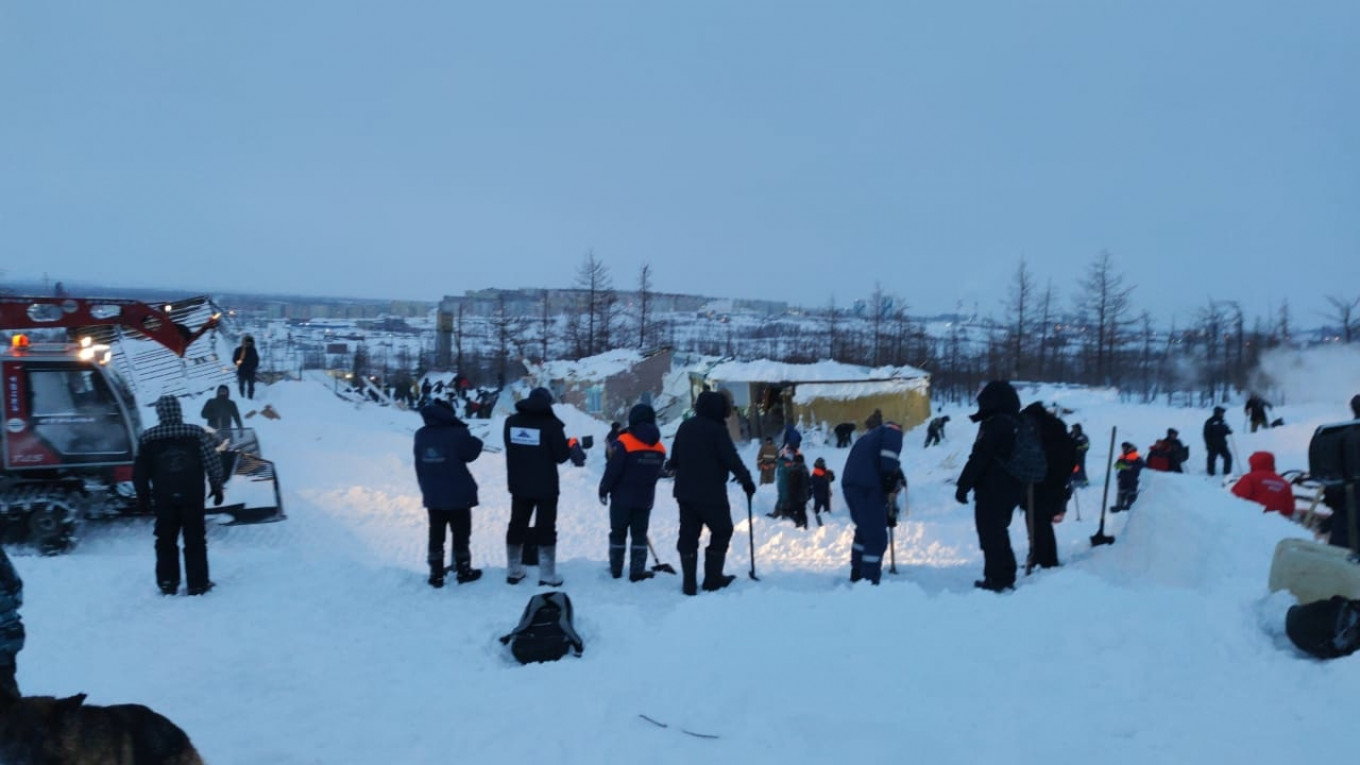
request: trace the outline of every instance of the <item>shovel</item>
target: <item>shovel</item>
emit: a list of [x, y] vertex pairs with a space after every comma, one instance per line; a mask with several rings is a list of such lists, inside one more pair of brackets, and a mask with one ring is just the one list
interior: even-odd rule
[[[662, 572], [674, 575], [677, 574], [676, 570], [670, 565], [657, 560], [656, 564], [652, 566], [651, 570], [655, 572]], [[658, 557], [648, 535], [647, 540], [648, 547], [654, 560], [659, 558]]]

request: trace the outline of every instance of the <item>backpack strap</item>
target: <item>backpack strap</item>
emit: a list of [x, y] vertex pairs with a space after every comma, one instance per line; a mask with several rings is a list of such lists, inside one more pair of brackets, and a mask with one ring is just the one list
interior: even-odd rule
[[559, 625], [568, 639], [577, 656], [582, 654], [584, 647], [583, 641], [574, 628], [574, 622], [573, 607], [569, 598], [564, 592], [553, 592], [546, 595], [547, 599], [557, 604], [559, 608]]
[[525, 609], [519, 624], [509, 633], [499, 638], [499, 641], [503, 644], [508, 644], [513, 637], [520, 634], [528, 628], [532, 621], [532, 617], [541, 605], [543, 601], [549, 595], [540, 593], [532, 596]]

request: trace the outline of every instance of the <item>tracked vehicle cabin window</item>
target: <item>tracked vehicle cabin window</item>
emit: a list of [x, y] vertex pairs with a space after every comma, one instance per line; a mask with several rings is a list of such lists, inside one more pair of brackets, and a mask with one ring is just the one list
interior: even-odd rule
[[32, 370], [29, 375], [32, 404], [33, 427], [35, 434], [61, 454], [83, 461], [127, 458], [132, 453], [129, 432], [113, 393], [102, 376], [88, 369], [63, 369], [59, 370]]

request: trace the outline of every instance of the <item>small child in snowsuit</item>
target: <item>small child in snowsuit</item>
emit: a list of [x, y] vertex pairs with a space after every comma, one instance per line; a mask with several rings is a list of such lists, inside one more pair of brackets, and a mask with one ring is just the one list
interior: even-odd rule
[[1145, 464], [1137, 452], [1136, 446], [1129, 442], [1122, 442], [1121, 447], [1121, 456], [1115, 463], [1115, 469], [1117, 477], [1117, 501], [1111, 512], [1129, 510], [1138, 496], [1138, 485], [1139, 475]]
[[808, 525], [807, 510], [806, 506], [810, 493], [809, 489], [810, 477], [805, 462], [804, 456], [800, 453], [795, 453], [788, 471], [787, 511], [794, 521], [796, 528], [806, 529]]
[[824, 524], [819, 514], [823, 511], [831, 513], [830, 502], [830, 485], [835, 479], [835, 473], [826, 468], [826, 464], [824, 458], [818, 458], [814, 463], [814, 468], [810, 475], [810, 484], [814, 507], [814, 516], [819, 527]]

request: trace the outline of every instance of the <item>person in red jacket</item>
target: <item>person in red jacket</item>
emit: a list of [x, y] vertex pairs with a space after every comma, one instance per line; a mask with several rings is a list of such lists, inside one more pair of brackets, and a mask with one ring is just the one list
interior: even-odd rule
[[1264, 505], [1264, 512], [1277, 511], [1286, 517], [1291, 517], [1295, 509], [1293, 493], [1288, 482], [1276, 473], [1274, 457], [1271, 452], [1259, 451], [1252, 454], [1248, 460], [1251, 470], [1233, 486], [1232, 493], [1237, 496]]

